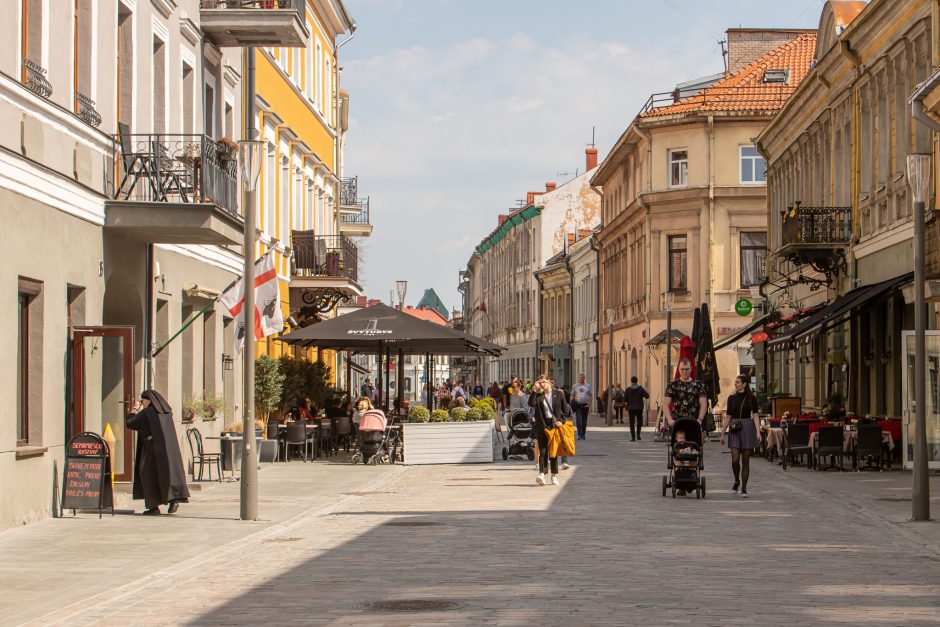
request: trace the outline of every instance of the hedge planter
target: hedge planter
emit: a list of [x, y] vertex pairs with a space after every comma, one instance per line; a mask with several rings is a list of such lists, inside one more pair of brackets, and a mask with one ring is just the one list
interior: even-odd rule
[[493, 444], [494, 420], [471, 422], [404, 423], [404, 463], [409, 465], [487, 463], [493, 463]]

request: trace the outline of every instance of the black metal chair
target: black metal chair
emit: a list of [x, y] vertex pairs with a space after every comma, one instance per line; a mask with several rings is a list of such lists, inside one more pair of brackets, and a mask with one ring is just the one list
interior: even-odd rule
[[[124, 172], [123, 178], [117, 188], [116, 197], [120, 197], [120, 193], [124, 192], [124, 198], [129, 198], [140, 179], [146, 178], [154, 200], [161, 200], [160, 182], [155, 172], [154, 161], [149, 145], [144, 151], [137, 150], [133, 147], [129, 127], [126, 123], [119, 122], [118, 125], [121, 160]], [[124, 186], [129, 178], [134, 178], [129, 188], [125, 191]]]
[[304, 462], [308, 462], [308, 445], [306, 425], [302, 422], [297, 421], [288, 423], [286, 434], [286, 453], [285, 457], [286, 461], [290, 461], [291, 457], [291, 449], [300, 446]]
[[351, 416], [345, 415], [336, 419], [335, 434], [335, 440], [337, 453], [342, 445], [344, 451], [349, 453], [351, 444], [350, 439], [352, 427]]
[[798, 456], [802, 459], [803, 455], [808, 457], [807, 466], [810, 469], [813, 465], [813, 450], [809, 443], [809, 425], [806, 423], [798, 423], [789, 425], [785, 422], [780, 424], [785, 429], [784, 450], [782, 456], [783, 469], [785, 470], [794, 463], [794, 459]]
[[[203, 476], [203, 469], [208, 463], [208, 470], [209, 480], [212, 481], [211, 472], [213, 464], [217, 467], [217, 479], [220, 483], [222, 479], [221, 453], [205, 453], [203, 447], [202, 436], [198, 428], [193, 427], [186, 430], [187, 441], [189, 445], [193, 462], [193, 470], [194, 480], [201, 481]], [[197, 463], [199, 468], [198, 473], [198, 480], [196, 477], [196, 467]]]
[[336, 444], [336, 428], [335, 419], [331, 418], [325, 418], [320, 420], [320, 440], [322, 448], [325, 452], [326, 456], [329, 457], [333, 455]]
[[831, 459], [829, 468], [835, 468], [835, 458], [839, 457], [839, 469], [844, 471], [844, 450], [843, 427], [835, 426], [820, 427], [817, 434], [816, 449], [816, 471], [820, 470], [821, 460], [827, 456]]
[[873, 468], [872, 462], [877, 458], [878, 464], [877, 469], [881, 471], [885, 463], [885, 447], [882, 440], [882, 431], [880, 426], [876, 424], [869, 425], [859, 425], [857, 431], [857, 440], [854, 453], [856, 471], [862, 471], [861, 461], [866, 460], [866, 468]]

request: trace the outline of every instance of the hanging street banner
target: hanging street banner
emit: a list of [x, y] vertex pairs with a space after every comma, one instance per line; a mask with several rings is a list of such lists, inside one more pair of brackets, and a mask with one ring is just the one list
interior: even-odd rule
[[[256, 340], [283, 331], [284, 323], [280, 300], [280, 292], [273, 254], [267, 254], [255, 263], [255, 298], [254, 335]], [[244, 287], [244, 279], [240, 279], [219, 297], [220, 301], [235, 319], [235, 346], [236, 354], [240, 353], [245, 344]]]

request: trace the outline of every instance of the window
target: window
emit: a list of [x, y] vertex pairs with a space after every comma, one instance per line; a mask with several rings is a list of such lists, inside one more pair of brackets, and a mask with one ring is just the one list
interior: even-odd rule
[[766, 162], [759, 154], [755, 146], [740, 146], [740, 182], [743, 184], [766, 184]]
[[669, 291], [678, 292], [683, 292], [687, 290], [687, 238], [684, 236], [671, 236], [668, 238], [669, 250]]
[[24, 57], [23, 80], [28, 81], [24, 61], [28, 60], [40, 67], [43, 63], [42, 50], [42, 37], [44, 16], [42, 0], [23, 0], [22, 7], [23, 11], [22, 34], [22, 50]]
[[741, 287], [745, 288], [759, 283], [765, 276], [765, 269], [767, 238], [765, 232], [742, 232], [740, 236], [740, 257]]
[[16, 425], [16, 435], [17, 445], [26, 444], [28, 440], [29, 426], [28, 398], [29, 376], [29, 295], [24, 293], [18, 293], [17, 341], [16, 401], [17, 420]]
[[[93, 50], [93, 31], [92, 0], [76, 0], [75, 6], [74, 45], [74, 71], [75, 91], [90, 99], [92, 92]], [[78, 106], [76, 102], [74, 111], [78, 112]]]
[[194, 85], [194, 70], [190, 65], [184, 62], [182, 66], [182, 110], [183, 122], [182, 126], [183, 134], [188, 135], [193, 134], [193, 127], [194, 105], [193, 101]]
[[687, 183], [688, 157], [687, 150], [669, 150], [670, 180], [670, 187], [685, 187]]
[[770, 84], [784, 84], [788, 83], [789, 75], [789, 69], [765, 69], [762, 82]]
[[161, 135], [167, 131], [166, 124], [166, 72], [166, 46], [159, 38], [154, 37], [152, 43], [152, 53], [153, 57], [152, 76], [153, 132]]

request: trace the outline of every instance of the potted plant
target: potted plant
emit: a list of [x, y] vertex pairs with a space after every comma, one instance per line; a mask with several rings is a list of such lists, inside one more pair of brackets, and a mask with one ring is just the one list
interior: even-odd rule
[[473, 407], [466, 411], [464, 418], [465, 421], [472, 421], [474, 422], [479, 421], [486, 420], [485, 416], [483, 412], [480, 407]]
[[281, 370], [281, 363], [266, 355], [262, 355], [255, 360], [255, 399], [256, 409], [263, 420], [262, 424], [265, 424], [271, 412], [280, 406], [285, 377]]
[[183, 401], [181, 412], [181, 419], [183, 423], [190, 423], [194, 421], [197, 415], [200, 415], [201, 409], [199, 401], [191, 398]]
[[450, 415], [453, 421], [458, 422], [462, 422], [467, 419], [467, 415], [470, 410], [465, 407], [455, 407], [450, 410]]
[[224, 396], [215, 394], [206, 396], [198, 403], [199, 410], [197, 413], [201, 416], [203, 421], [213, 421], [224, 412], [225, 404]]
[[840, 392], [834, 392], [827, 398], [827, 404], [822, 411], [822, 415], [828, 422], [838, 422], [844, 420], [846, 413], [844, 403], [844, 398]]
[[224, 163], [236, 160], [238, 152], [238, 144], [226, 135], [216, 140], [216, 153], [219, 161]]
[[408, 415], [410, 421], [417, 423], [424, 423], [428, 422], [431, 416], [426, 407], [418, 405], [410, 408]]
[[435, 423], [442, 422], [447, 422], [451, 419], [446, 409], [438, 409], [431, 412], [430, 421]]

